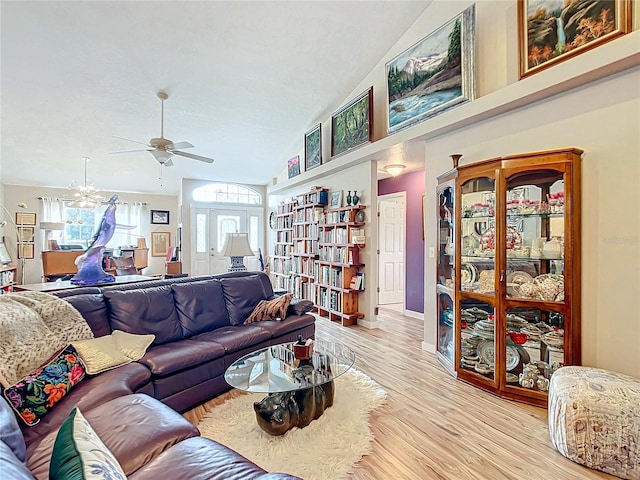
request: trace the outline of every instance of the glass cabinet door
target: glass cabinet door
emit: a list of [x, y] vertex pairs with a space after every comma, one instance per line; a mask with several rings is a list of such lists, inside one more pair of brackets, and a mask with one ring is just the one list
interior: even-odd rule
[[506, 352], [505, 361], [506, 385], [531, 391], [547, 392], [552, 374], [559, 368], [564, 365], [564, 314], [535, 308], [515, 307], [507, 310], [506, 321]]
[[437, 337], [437, 351], [439, 359], [449, 372], [455, 375], [455, 316], [454, 312], [455, 264], [455, 217], [454, 204], [455, 196], [453, 182], [440, 185], [437, 191], [437, 216], [438, 220], [437, 241]]
[[495, 310], [491, 304], [470, 299], [466, 299], [461, 302], [460, 321], [461, 352], [460, 361], [460, 368], [481, 376], [494, 380], [496, 359], [495, 350]]
[[461, 290], [489, 296], [495, 296], [496, 227], [495, 216], [496, 198], [495, 183], [494, 179], [485, 177], [471, 180], [463, 184], [461, 195], [461, 230], [460, 235], [461, 261], [460, 272]]
[[562, 172], [549, 171], [544, 173], [544, 181], [537, 184], [522, 184], [527, 178], [517, 177], [508, 179], [506, 195], [506, 259], [507, 265], [506, 292], [507, 298], [517, 298], [551, 302], [564, 302], [564, 184]]

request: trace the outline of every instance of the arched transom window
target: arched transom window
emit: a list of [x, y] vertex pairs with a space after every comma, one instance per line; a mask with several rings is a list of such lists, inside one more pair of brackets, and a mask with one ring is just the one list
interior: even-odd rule
[[194, 201], [213, 203], [230, 203], [254, 205], [261, 205], [262, 201], [261, 194], [250, 188], [240, 185], [229, 183], [211, 183], [193, 189], [192, 196]]

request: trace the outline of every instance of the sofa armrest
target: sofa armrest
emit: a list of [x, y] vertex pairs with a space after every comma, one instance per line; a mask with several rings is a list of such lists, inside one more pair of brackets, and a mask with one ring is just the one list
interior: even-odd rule
[[313, 305], [314, 305], [312, 301], [308, 300], [300, 299], [302, 300], [293, 300], [290, 304], [287, 311], [287, 315], [302, 315], [309, 312], [313, 309]]

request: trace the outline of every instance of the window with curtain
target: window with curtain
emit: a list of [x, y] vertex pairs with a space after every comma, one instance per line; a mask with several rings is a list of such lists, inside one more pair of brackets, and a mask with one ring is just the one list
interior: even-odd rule
[[[65, 222], [65, 228], [63, 232], [51, 232], [51, 237], [57, 240], [59, 244], [79, 245], [86, 249], [92, 241], [107, 206], [101, 206], [94, 209], [65, 207], [63, 199], [43, 198], [43, 221], [58, 222]], [[145, 204], [138, 202], [124, 202], [118, 204], [116, 211], [116, 223], [120, 225], [134, 226], [134, 229], [121, 229], [117, 228], [112, 238], [106, 246], [112, 248], [129, 245], [137, 245], [138, 239], [149, 234], [147, 225], [143, 220], [149, 215]]]

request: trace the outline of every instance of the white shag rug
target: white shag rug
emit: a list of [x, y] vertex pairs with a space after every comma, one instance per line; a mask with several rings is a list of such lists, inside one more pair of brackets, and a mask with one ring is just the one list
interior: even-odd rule
[[257, 424], [252, 404], [264, 398], [265, 394], [244, 394], [226, 401], [208, 412], [198, 425], [202, 435], [225, 445], [240, 453], [267, 471], [286, 473], [298, 476], [306, 480], [336, 480], [345, 479], [350, 471], [362, 456], [370, 452], [373, 439], [369, 426], [369, 413], [384, 403], [387, 394], [379, 385], [363, 373], [353, 368], [335, 380], [334, 404], [324, 412], [322, 416], [304, 428], [294, 428], [283, 435], [275, 437], [266, 433]]

